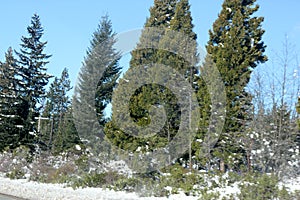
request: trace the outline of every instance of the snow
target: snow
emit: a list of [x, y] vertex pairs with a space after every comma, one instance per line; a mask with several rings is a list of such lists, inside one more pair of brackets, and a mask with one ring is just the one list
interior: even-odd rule
[[111, 190], [106, 190], [99, 188], [90, 188], [78, 189], [74, 190], [61, 184], [49, 184], [33, 182], [30, 182], [24, 179], [15, 180], [11, 180], [7, 178], [0, 177], [0, 193], [7, 194], [19, 197], [35, 200], [72, 200], [133, 200], [137, 199], [146, 200], [164, 200], [168, 199], [173, 200], [178, 200], [182, 199], [189, 200], [195, 200], [199, 198], [195, 197], [187, 196], [185, 194], [181, 193], [175, 195], [171, 195], [169, 198], [165, 197], [140, 197], [135, 193], [118, 192]]
[[295, 178], [281, 182], [280, 184], [279, 182], [279, 186], [284, 186], [288, 189], [286, 190], [292, 191], [292, 192], [297, 190], [300, 191], [300, 176], [296, 177], [298, 178]]
[[75, 149], [79, 151], [81, 150], [81, 149], [80, 145], [75, 145]]
[[[186, 196], [180, 188], [175, 188], [167, 185], [163, 188], [169, 193], [179, 190], [179, 194], [173, 194], [168, 197], [139, 197], [139, 193], [128, 193], [124, 191], [119, 191], [117, 192], [112, 190], [99, 188], [80, 188], [75, 190], [65, 185], [67, 184], [52, 184], [40, 183], [27, 180], [31, 178], [30, 171], [40, 163], [33, 162], [33, 164], [25, 165], [26, 161], [25, 161], [17, 156], [12, 157], [10, 153], [6, 153], [2, 155], [0, 153], [0, 168], [3, 174], [0, 173], [0, 193], [7, 194], [28, 199], [39, 199], [43, 200], [52, 199], [56, 200], [63, 199], [71, 200], [84, 199], [90, 200], [95, 199], [110, 199], [114, 200], [121, 199], [159, 200], [167, 199], [176, 200], [182, 199], [187, 200], [192, 200], [201, 199], [201, 190], [205, 190], [209, 189], [208, 193], [220, 193], [220, 200], [224, 197], [228, 198], [231, 194], [234, 196], [240, 192], [240, 184], [249, 183], [240, 181], [232, 183], [230, 178], [230, 174], [226, 173], [221, 176], [209, 174], [204, 170], [199, 171], [206, 184], [201, 184], [201, 183], [193, 185], [193, 191], [190, 193], [196, 196]], [[103, 165], [105, 171], [116, 171], [131, 178], [134, 172], [128, 167], [125, 161], [120, 160], [116, 161], [110, 161]], [[27, 179], [11, 180], [7, 178], [4, 178], [9, 166], [21, 166]], [[299, 177], [285, 180], [279, 183], [280, 187], [285, 186], [287, 190], [293, 192], [296, 190], [300, 190], [300, 175]], [[47, 163], [58, 168], [64, 164], [71, 161], [67, 159], [63, 152], [60, 156], [54, 157], [51, 156], [47, 157]], [[166, 180], [172, 173], [163, 173], [162, 176], [166, 177]], [[19, 149], [20, 153], [22, 153], [22, 149]], [[296, 162], [295, 166], [300, 166]], [[189, 171], [186, 176], [190, 175]]]
[[[199, 196], [187, 196], [181, 191], [179, 191], [179, 194], [175, 194], [168, 197], [140, 197], [135, 193], [129, 193], [122, 191], [115, 191], [107, 189], [97, 188], [80, 188], [75, 190], [62, 184], [52, 184], [40, 183], [26, 180], [26, 179], [11, 180], [11, 179], [0, 177], [0, 193], [11, 195], [28, 199], [37, 200], [60, 200], [64, 199], [71, 200], [82, 200], [80, 199], [89, 200], [99, 200], [120, 200], [118, 199], [127, 200], [164, 200], [168, 199], [173, 200], [194, 200], [199, 199]], [[212, 193], [219, 192], [220, 196], [219, 199], [240, 193], [239, 186], [239, 181], [229, 185], [227, 184], [229, 183], [221, 184], [219, 179], [216, 177], [212, 179], [221, 186], [210, 191], [207, 193]], [[295, 191], [300, 189], [300, 175], [299, 177], [279, 183], [280, 186], [284, 186], [290, 191]], [[166, 186], [165, 189], [171, 192], [173, 188], [169, 186]], [[200, 189], [196, 184], [195, 189]], [[224, 174], [222, 178], [226, 178], [226, 174]], [[209, 186], [212, 182], [208, 181]]]
[[232, 11], [232, 9], [228, 7], [225, 9], [231, 13]]

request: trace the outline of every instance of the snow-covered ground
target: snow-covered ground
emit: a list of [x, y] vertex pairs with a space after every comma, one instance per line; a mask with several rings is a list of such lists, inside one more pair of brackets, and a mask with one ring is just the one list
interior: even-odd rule
[[298, 190], [299, 192], [300, 188], [300, 176], [296, 177], [298, 178], [295, 178], [288, 180], [283, 183], [279, 183], [280, 186], [285, 186], [288, 190], [293, 192], [294, 191]]
[[[169, 196], [169, 198], [165, 197], [140, 197], [135, 193], [118, 192], [111, 190], [106, 190], [99, 188], [91, 188], [77, 189], [75, 190], [69, 187], [65, 187], [61, 184], [51, 184], [39, 183], [22, 179], [17, 180], [13, 180], [6, 178], [0, 177], [0, 193], [8, 194], [14, 196], [32, 200], [85, 200], [139, 200], [137, 199], [146, 200], [162, 200], [166, 199], [173, 200], [194, 200], [199, 199], [199, 197], [187, 196], [183, 193]], [[283, 184], [291, 191], [300, 190], [300, 176]], [[231, 187], [220, 188], [219, 192], [220, 192], [222, 196], [238, 192], [239, 190], [235, 184]]]
[[[65, 160], [63, 156], [53, 157], [46, 157], [47, 162], [43, 161], [30, 163], [24, 161], [23, 157], [14, 156], [14, 159], [10, 159], [13, 157], [9, 152], [5, 154], [0, 154], [0, 193], [7, 194], [14, 196], [32, 200], [81, 200], [79, 199], [88, 200], [93, 200], [91, 199], [99, 200], [103, 199], [108, 200], [139, 200], [137, 199], [146, 200], [161, 200], [165, 199], [176, 200], [192, 200], [201, 199], [201, 196], [186, 196], [183, 192], [169, 197], [139, 197], [137, 193], [117, 192], [112, 190], [97, 188], [80, 188], [75, 190], [62, 184], [45, 184], [27, 180], [35, 167], [47, 165], [45, 166], [53, 166], [56, 170], [68, 163], [74, 163], [75, 159], [71, 160]], [[223, 197], [229, 197], [231, 193], [234, 195], [240, 192], [239, 186], [240, 182], [236, 182], [232, 184], [228, 184], [228, 173], [225, 173], [222, 177], [214, 176], [210, 177], [202, 171], [204, 180], [204, 181], [210, 189], [213, 181], [219, 186], [212, 189], [207, 193], [213, 193], [217, 192], [221, 194], [219, 200]], [[124, 161], [112, 161], [104, 164], [105, 171], [116, 171], [131, 178], [133, 172], [128, 167]], [[16, 166], [22, 166], [21, 168], [27, 179], [12, 180], [8, 178], [4, 178], [6, 173], [11, 171], [8, 169], [15, 169]], [[285, 186], [290, 191], [300, 190], [300, 175], [299, 177], [282, 182], [278, 185]], [[197, 192], [192, 194], [201, 195], [199, 191], [207, 189], [206, 186], [200, 185], [194, 185], [194, 187]], [[171, 191], [171, 187], [168, 186], [164, 189]]]
[[66, 188], [62, 185], [58, 184], [47, 184], [34, 182], [30, 182], [24, 179], [15, 180], [11, 180], [7, 178], [0, 177], [0, 193], [7, 194], [32, 200], [82, 200], [133, 200], [137, 199], [146, 200], [161, 200], [165, 199], [174, 200], [195, 200], [199, 198], [195, 197], [192, 197], [181, 194], [173, 195], [168, 198], [156, 197], [138, 197], [138, 195], [134, 193], [118, 192], [111, 190], [105, 190], [98, 188], [90, 188], [78, 189], [74, 190], [71, 188]]

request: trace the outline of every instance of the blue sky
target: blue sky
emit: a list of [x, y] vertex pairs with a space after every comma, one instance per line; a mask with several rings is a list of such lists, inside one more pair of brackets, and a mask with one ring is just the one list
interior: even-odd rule
[[[43, 39], [49, 41], [45, 51], [53, 55], [50, 60], [48, 67], [50, 73], [59, 76], [63, 68], [68, 67], [72, 83], [74, 84], [87, 48], [93, 32], [96, 29], [101, 16], [108, 14], [113, 24], [113, 28], [115, 32], [120, 33], [143, 27], [146, 18], [149, 14], [149, 9], [153, 4], [153, 0], [129, 0], [123, 1], [112, 0], [108, 1], [100, 0], [53, 0], [49, 1], [33, 0], [11, 0], [1, 2], [0, 23], [0, 60], [3, 60], [4, 54], [9, 46], [17, 50], [19, 49], [20, 39], [22, 35], [27, 35], [26, 28], [30, 23], [31, 16], [35, 13], [40, 14], [42, 25], [44, 26], [45, 32]], [[280, 51], [282, 47], [282, 43], [286, 33], [291, 41], [296, 47], [297, 52], [300, 47], [300, 10], [300, 0], [277, 0], [273, 1], [259, 0], [257, 2], [261, 7], [257, 15], [264, 16], [265, 20], [263, 27], [266, 31], [264, 36], [264, 40], [268, 47], [266, 52], [269, 56], [274, 51]], [[195, 26], [194, 30], [198, 36], [198, 41], [200, 46], [204, 47], [208, 39], [208, 32], [221, 9], [222, 0], [190, 0], [193, 22]]]

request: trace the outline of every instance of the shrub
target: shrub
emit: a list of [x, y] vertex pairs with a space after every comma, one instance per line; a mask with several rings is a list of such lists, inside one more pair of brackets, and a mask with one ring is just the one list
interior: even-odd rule
[[278, 184], [278, 179], [279, 178], [274, 175], [270, 175], [265, 174], [261, 175], [257, 175], [249, 176], [247, 178], [248, 183], [246, 181], [239, 185], [240, 190], [240, 194], [237, 195], [239, 199], [248, 200], [254, 200], [252, 199], [260, 200], [279, 199], [283, 200], [287, 200], [291, 199], [291, 197], [287, 190], [285, 188], [279, 189]]
[[11, 179], [23, 179], [25, 178], [25, 174], [21, 168], [16, 168], [11, 171], [7, 173], [6, 172], [6, 177], [10, 178]]

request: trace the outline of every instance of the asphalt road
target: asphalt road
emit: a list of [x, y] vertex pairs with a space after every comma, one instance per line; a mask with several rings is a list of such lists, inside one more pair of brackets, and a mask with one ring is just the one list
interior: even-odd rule
[[3, 194], [0, 194], [0, 200], [24, 200], [24, 199], [11, 196]]

